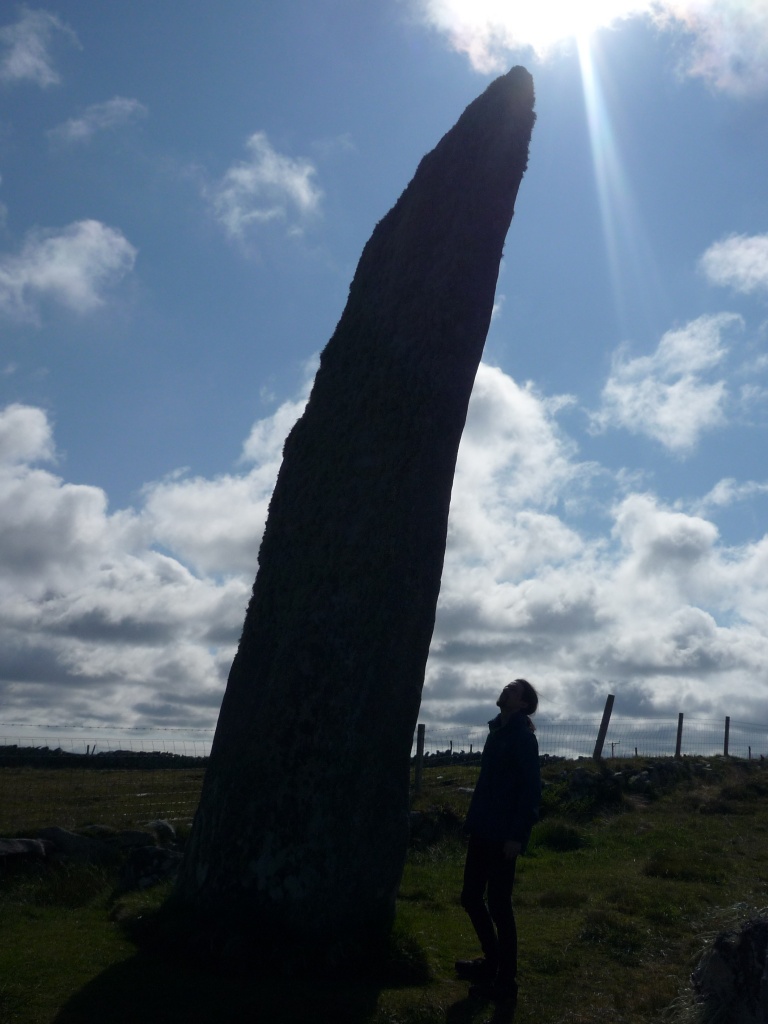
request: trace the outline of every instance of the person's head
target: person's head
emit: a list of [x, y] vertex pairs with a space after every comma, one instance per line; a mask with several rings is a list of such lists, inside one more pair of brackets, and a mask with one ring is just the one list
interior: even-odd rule
[[538, 696], [533, 686], [526, 679], [515, 679], [504, 687], [496, 703], [502, 712], [509, 714], [522, 710], [527, 715], [535, 714], [538, 704]]
[[530, 682], [521, 678], [514, 681], [519, 685], [524, 703], [523, 710], [529, 715], [534, 714], [537, 710], [539, 698], [537, 692]]

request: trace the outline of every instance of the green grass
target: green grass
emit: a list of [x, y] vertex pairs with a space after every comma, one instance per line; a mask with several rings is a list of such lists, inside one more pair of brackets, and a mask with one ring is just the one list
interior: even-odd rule
[[[686, 759], [681, 768], [661, 763], [651, 787], [621, 791], [614, 772], [654, 767], [651, 762], [562, 763], [546, 767], [545, 816], [518, 867], [515, 901], [520, 937], [520, 1001], [517, 1024], [646, 1024], [687, 1020], [689, 975], [707, 941], [722, 927], [732, 927], [768, 903], [768, 769], [753, 763]], [[397, 922], [386, 969], [379, 979], [327, 980], [219, 976], [142, 951], [131, 939], [168, 895], [162, 888], [113, 899], [114, 878], [106, 868], [78, 867], [17, 872], [0, 881], [0, 1024], [135, 1024], [249, 1021], [284, 1024], [308, 1020], [338, 1024], [479, 1024], [490, 1017], [489, 1008], [468, 1000], [466, 985], [454, 979], [453, 960], [477, 954], [473, 932], [458, 903], [465, 845], [456, 824], [465, 813], [477, 768], [442, 766], [424, 772], [424, 788], [414, 806], [440, 823], [436, 842], [411, 851], [401, 885]]]
[[199, 799], [204, 769], [112, 770], [108, 769], [15, 767], [0, 769], [0, 835], [7, 836], [55, 824], [66, 829], [74, 829], [92, 822], [122, 828], [137, 827], [153, 819], [162, 818], [174, 821], [189, 821], [193, 816]]

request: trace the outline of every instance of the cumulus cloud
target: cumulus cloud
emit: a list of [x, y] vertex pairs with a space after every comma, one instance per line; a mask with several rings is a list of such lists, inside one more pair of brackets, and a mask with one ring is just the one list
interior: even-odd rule
[[545, 58], [565, 40], [579, 33], [588, 32], [621, 19], [648, 12], [650, 5], [646, 0], [620, 0], [599, 4], [565, 4], [560, 0], [546, 0], [536, 5], [511, 5], [492, 0], [480, 0], [470, 3], [465, 0], [418, 0], [417, 7], [426, 21], [449, 38], [451, 44], [457, 51], [466, 53], [476, 70], [486, 73], [497, 73], [507, 68], [510, 53], [529, 48], [539, 57]]
[[33, 463], [39, 461], [51, 461], [54, 457], [53, 434], [50, 424], [46, 415], [41, 409], [16, 403], [9, 406], [0, 413], [0, 465], [14, 465], [20, 463]]
[[691, 591], [692, 581], [695, 576], [699, 586], [709, 587], [711, 582], [710, 567], [712, 552], [718, 538], [718, 531], [715, 525], [701, 517], [661, 507], [652, 495], [634, 493], [620, 503], [614, 511], [614, 535], [618, 538], [625, 553], [624, 572], [631, 575], [637, 584], [649, 584], [647, 598], [653, 600], [659, 578], [666, 574], [672, 579], [675, 587], [688, 600], [701, 600], [701, 594]]
[[144, 517], [157, 541], [187, 564], [198, 571], [212, 575], [246, 573], [255, 576], [257, 556], [272, 492], [282, 458], [282, 449], [288, 432], [304, 410], [310, 382], [306, 380], [301, 397], [281, 404], [272, 415], [255, 423], [244, 443], [240, 462], [249, 466], [247, 472], [220, 475], [212, 479], [173, 476], [145, 487]]
[[121, 97], [115, 97], [108, 101], [89, 106], [80, 117], [70, 119], [53, 129], [48, 134], [52, 139], [65, 143], [87, 142], [98, 132], [117, 128], [147, 115], [147, 108], [137, 100]]
[[694, 448], [702, 434], [725, 422], [726, 385], [723, 380], [709, 381], [705, 377], [724, 360], [728, 350], [722, 336], [726, 331], [743, 323], [736, 314], [723, 313], [700, 317], [682, 328], [664, 334], [655, 352], [648, 356], [630, 357], [625, 347], [614, 354], [610, 376], [603, 389], [601, 409], [592, 416], [592, 429], [598, 432], [617, 427], [654, 439], [674, 453], [681, 454]]
[[751, 499], [756, 496], [768, 493], [768, 484], [755, 481], [748, 481], [740, 482], [732, 478], [723, 478], [700, 500], [699, 507], [704, 515], [708, 511], [729, 507], [736, 503]]
[[569, 552], [542, 549], [519, 576], [511, 578], [496, 567], [509, 562], [508, 547], [521, 541], [510, 528], [494, 557], [472, 562], [473, 552], [449, 548], [422, 710], [422, 720], [477, 728], [487, 719], [501, 683], [513, 675], [526, 675], [540, 686], [546, 718], [598, 712], [607, 692], [619, 694], [620, 710], [654, 715], [672, 708], [693, 714], [720, 715], [724, 712], [745, 718], [760, 712], [752, 681], [761, 677], [760, 661], [768, 652], [768, 642], [761, 627], [768, 587], [758, 576], [768, 554], [768, 539], [736, 549], [722, 544], [715, 524], [697, 515], [668, 508], [652, 494], [630, 494], [609, 510], [612, 527], [599, 541], [575, 533]]
[[[484, 363], [479, 369], [454, 482], [444, 574], [421, 714], [422, 721], [467, 730], [487, 721], [500, 685], [512, 674], [533, 678], [543, 691], [542, 713], [550, 718], [598, 711], [608, 691], [618, 694], [617, 708], [762, 719], [754, 685], [768, 661], [768, 535], [736, 546], [725, 543], [712, 516], [752, 484], [726, 479], [697, 501], [669, 503], [584, 460], [557, 420], [569, 399], [543, 396]], [[110, 511], [104, 491], [65, 481], [49, 468], [55, 449], [51, 425], [43, 410], [15, 404], [0, 412], [0, 678], [4, 719], [212, 727], [242, 623], [284, 437], [303, 407], [304, 392], [252, 427], [238, 467], [213, 479], [174, 476], [147, 486], [136, 508]], [[587, 528], [578, 511], [590, 501], [596, 479], [608, 496], [601, 508], [605, 529]], [[692, 345], [701, 366], [718, 366], [717, 342]], [[680, 368], [687, 338], [668, 345], [662, 363]]]
[[768, 293], [768, 234], [754, 236], [732, 235], [715, 243], [707, 249], [700, 259], [699, 267], [711, 283], [732, 287], [737, 292], [746, 294], [762, 291]]
[[[571, 400], [566, 397], [547, 401], [538, 396], [531, 387], [521, 387], [500, 369], [481, 364], [478, 370], [467, 420], [459, 451], [451, 507], [449, 557], [454, 546], [462, 551], [462, 559], [471, 551], [473, 561], [496, 557], [501, 548], [514, 555], [512, 562], [497, 567], [503, 574], [518, 575], [528, 565], [537, 563], [544, 549], [552, 556], [572, 554], [576, 537], [555, 517], [548, 514], [566, 488], [578, 479], [585, 484], [593, 469], [574, 461], [575, 446], [557, 429], [553, 416]], [[515, 534], [517, 543], [509, 544], [510, 534]]]
[[0, 313], [18, 319], [35, 320], [41, 302], [47, 300], [56, 302], [78, 313], [87, 313], [103, 304], [105, 290], [117, 282], [133, 268], [137, 252], [120, 231], [95, 220], [82, 220], [60, 230], [36, 229], [28, 233], [20, 254], [0, 256]]
[[169, 480], [146, 487], [145, 513], [157, 541], [199, 572], [215, 575], [225, 573], [241, 572], [249, 566], [255, 575], [256, 559], [275, 476], [255, 472], [247, 475], [223, 475], [211, 480], [198, 477], [190, 479]]
[[768, 10], [763, 0], [607, 0], [586, 4], [564, 3], [560, 0], [546, 0], [534, 5], [508, 4], [490, 0], [414, 0], [416, 9], [427, 23], [446, 36], [454, 49], [466, 54], [475, 68], [484, 73], [498, 73], [508, 66], [511, 54], [530, 48], [539, 58], [546, 58], [565, 41], [633, 17], [648, 17], [661, 29], [682, 33], [688, 44], [683, 57], [683, 70], [688, 74], [705, 78], [717, 88], [738, 95], [758, 92], [768, 87]]
[[219, 182], [205, 190], [217, 218], [231, 237], [241, 239], [252, 226], [277, 219], [286, 221], [294, 217], [293, 224], [318, 210], [322, 194], [315, 182], [316, 170], [312, 163], [305, 159], [288, 157], [275, 150], [264, 132], [256, 132], [246, 140], [247, 159], [234, 163], [225, 173]]
[[54, 36], [62, 34], [77, 45], [77, 38], [74, 32], [54, 14], [44, 10], [33, 10], [23, 7], [18, 21], [13, 24], [0, 28], [0, 80], [8, 82], [30, 81], [42, 87], [58, 84], [61, 78], [54, 66], [50, 50]]
[[704, 78], [717, 88], [734, 95], [747, 95], [765, 91], [768, 87], [768, 8], [762, 0], [661, 0], [654, 15], [661, 26], [680, 27], [690, 36], [691, 46], [685, 60], [685, 69], [690, 75]]
[[[612, 482], [618, 498], [604, 508], [606, 527], [599, 537], [583, 531], [570, 511], [581, 507], [588, 484], [606, 480], [601, 469], [580, 460], [578, 451], [556, 423], [563, 401], [549, 401], [518, 385], [500, 371], [481, 366], [458, 462], [451, 512], [448, 549], [421, 717], [436, 726], [482, 730], [501, 683], [512, 675], [526, 675], [540, 683], [547, 716], [599, 712], [608, 691], [620, 694], [621, 710], [650, 714], [684, 707], [689, 713], [720, 714], [725, 698], [733, 715], [756, 713], [759, 704], [751, 686], [768, 645], [758, 623], [768, 586], [757, 578], [768, 549], [768, 539], [733, 549], [724, 544], [704, 502], [671, 508], [650, 493], [633, 491], [621, 473]], [[699, 367], [718, 365], [716, 338], [703, 345], [690, 336], [673, 339], [658, 358], [661, 365], [678, 370], [694, 351]], [[512, 422], [517, 424], [517, 447], [510, 443]]]
[[151, 518], [131, 509], [110, 513], [105, 493], [99, 488], [69, 483], [34, 463], [50, 459], [53, 447], [51, 428], [42, 410], [14, 405], [0, 412], [0, 560], [4, 566], [0, 587], [0, 685], [7, 714], [31, 720], [106, 720], [128, 724], [147, 720], [137, 707], [155, 705], [162, 693], [165, 707], [173, 707], [177, 723], [210, 725], [222, 693], [222, 679], [232, 655], [249, 589], [243, 579], [207, 580], [161, 550], [151, 531]]

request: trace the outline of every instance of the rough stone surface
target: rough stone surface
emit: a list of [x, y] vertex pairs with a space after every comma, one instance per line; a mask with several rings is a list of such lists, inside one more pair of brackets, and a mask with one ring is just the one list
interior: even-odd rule
[[175, 848], [175, 831], [168, 821], [157, 820], [150, 823], [151, 832], [136, 830], [119, 830], [96, 824], [86, 825], [76, 833], [53, 825], [38, 831], [38, 838], [0, 838], [0, 869], [6, 869], [32, 862], [44, 862], [56, 865], [77, 862], [100, 864], [120, 865], [118, 889], [123, 892], [134, 889], [143, 889], [174, 877], [182, 858], [181, 852]]
[[147, 827], [156, 837], [158, 845], [163, 846], [172, 846], [176, 841], [176, 832], [172, 824], [168, 821], [164, 819], [156, 819], [147, 823]]
[[692, 975], [694, 988], [710, 1019], [723, 1024], [768, 1024], [768, 916], [746, 922], [738, 931], [725, 932], [718, 935]]
[[51, 852], [57, 856], [69, 859], [101, 863], [118, 860], [123, 852], [131, 849], [155, 845], [158, 841], [155, 833], [141, 830], [117, 830], [98, 825], [88, 825], [76, 833], [57, 826], [46, 827], [37, 831], [37, 837], [47, 843]]
[[182, 857], [181, 853], [160, 846], [139, 846], [131, 849], [121, 869], [119, 881], [119, 886], [122, 891], [144, 889], [175, 876]]
[[253, 930], [319, 939], [326, 951], [389, 931], [407, 845], [409, 760], [440, 585], [455, 462], [469, 399], [491, 317], [500, 261], [526, 159], [534, 120], [532, 79], [525, 69], [517, 67], [491, 84], [419, 166], [414, 178], [395, 206], [376, 227], [361, 256], [341, 320], [322, 356], [308, 406], [288, 437], [259, 556], [259, 567], [239, 647], [231, 670], [200, 804], [180, 875], [178, 898], [201, 913], [238, 915]]
[[0, 838], [0, 865], [7, 865], [12, 862], [32, 861], [45, 859], [51, 847], [41, 839], [19, 838]]
[[101, 839], [75, 833], [57, 826], [52, 826], [38, 830], [37, 836], [49, 843], [53, 853], [57, 856], [66, 858], [75, 861], [82, 861], [94, 863], [103, 863], [112, 858], [112, 852], [108, 844]]

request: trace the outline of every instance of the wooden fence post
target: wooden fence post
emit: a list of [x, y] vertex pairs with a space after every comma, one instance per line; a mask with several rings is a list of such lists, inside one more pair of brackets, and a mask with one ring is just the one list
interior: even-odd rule
[[424, 754], [425, 732], [425, 724], [418, 724], [417, 729], [417, 743], [414, 786], [416, 796], [421, 792]]
[[729, 754], [729, 740], [730, 720], [730, 716], [726, 716], [725, 719], [724, 744], [724, 755], [726, 758]]
[[606, 736], [615, 697], [610, 693], [607, 698], [593, 754], [593, 760], [600, 760]]
[[681, 711], [678, 716], [678, 722], [676, 743], [675, 756], [676, 760], [681, 758], [681, 750], [683, 726], [684, 715]]

